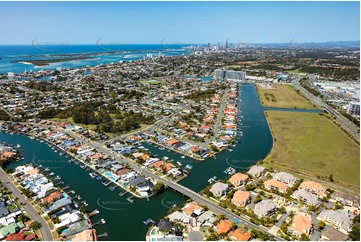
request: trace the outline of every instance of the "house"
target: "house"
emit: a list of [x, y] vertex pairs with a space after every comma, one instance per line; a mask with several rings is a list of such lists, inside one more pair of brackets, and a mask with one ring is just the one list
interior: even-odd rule
[[41, 199], [41, 202], [44, 203], [51, 203], [61, 198], [62, 197], [62, 193], [58, 191], [56, 191], [52, 193], [48, 196]]
[[4, 227], [0, 228], [0, 239], [2, 239], [11, 234], [17, 233], [20, 229], [24, 228], [26, 226], [21, 222], [14, 222]]
[[234, 205], [239, 206], [245, 206], [251, 201], [251, 197], [249, 192], [247, 191], [243, 191], [239, 190], [235, 192], [231, 201]]
[[355, 207], [359, 207], [360, 205], [360, 200], [359, 198], [348, 193], [338, 191], [334, 191], [331, 196], [331, 199], [347, 206]]
[[262, 201], [256, 204], [254, 209], [254, 213], [259, 217], [265, 217], [273, 214], [277, 209], [277, 207], [272, 201], [268, 200], [262, 200]]
[[251, 175], [252, 176], [257, 178], [263, 176], [265, 173], [266, 172], [264, 167], [259, 166], [255, 165], [256, 166], [252, 166], [247, 173]]
[[70, 240], [75, 241], [97, 241], [96, 229], [87, 229], [83, 231], [74, 235], [74, 237]]
[[309, 215], [297, 214], [296, 214], [293, 219], [291, 226], [288, 227], [288, 231], [293, 235], [297, 236], [301, 236], [301, 234], [304, 234], [309, 237], [312, 229], [312, 219]]
[[5, 203], [6, 202], [0, 201], [0, 218], [7, 216], [10, 212], [9, 211]]
[[182, 209], [183, 213], [184, 213], [188, 215], [192, 215], [190, 214], [194, 213], [198, 215], [202, 213], [200, 212], [205, 209], [204, 208], [193, 202], [186, 204]]
[[305, 181], [301, 183], [300, 188], [310, 192], [319, 196], [322, 197], [326, 195], [326, 188], [319, 183], [312, 181]]
[[322, 220], [340, 230], [341, 232], [346, 233], [350, 230], [353, 224], [353, 221], [354, 215], [349, 211], [338, 209], [340, 210], [324, 210], [319, 214], [317, 218], [318, 220]]
[[219, 182], [216, 182], [216, 183], [212, 185], [211, 189], [209, 191], [216, 197], [220, 197], [226, 194], [228, 190], [229, 187], [228, 184], [223, 183]]
[[219, 235], [223, 233], [227, 233], [231, 228], [232, 226], [232, 222], [230, 220], [226, 220], [224, 219], [220, 221], [219, 222], [216, 226], [216, 233]]
[[264, 182], [264, 187], [269, 190], [276, 190], [282, 193], [287, 193], [288, 189], [288, 186], [284, 183], [274, 179], [271, 179]]
[[251, 234], [247, 232], [243, 232], [242, 229], [238, 228], [235, 230], [230, 232], [229, 235], [232, 240], [237, 241], [247, 241], [251, 238]]
[[321, 241], [346, 241], [348, 237], [347, 235], [337, 230], [330, 226], [326, 225], [326, 226], [323, 230], [321, 234], [320, 242]]
[[84, 220], [77, 222], [69, 226], [68, 229], [62, 232], [62, 235], [66, 236], [66, 237], [74, 235], [83, 231], [91, 228], [92, 226], [91, 221], [89, 220]]
[[237, 173], [233, 175], [232, 175], [230, 179], [229, 180], [230, 183], [236, 187], [239, 186], [243, 185], [247, 183], [249, 178], [248, 175], [246, 175], [241, 173]]
[[35, 239], [35, 234], [31, 233], [31, 234], [26, 235], [22, 232], [18, 232], [18, 233], [9, 234], [6, 238], [5, 240], [8, 241], [31, 241]]
[[299, 199], [307, 204], [309, 204], [313, 206], [318, 206], [320, 203], [317, 196], [303, 189], [298, 189], [290, 196], [295, 199]]
[[282, 182], [286, 184], [290, 187], [292, 187], [296, 182], [300, 180], [300, 179], [288, 173], [284, 172], [278, 172], [273, 175], [273, 179], [278, 180], [276, 181]]

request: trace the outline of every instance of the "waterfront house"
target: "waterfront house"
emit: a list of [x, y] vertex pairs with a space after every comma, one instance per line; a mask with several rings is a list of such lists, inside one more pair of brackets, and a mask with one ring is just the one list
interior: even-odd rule
[[300, 180], [300, 179], [288, 173], [284, 172], [278, 172], [273, 175], [273, 179], [277, 180], [278, 181], [286, 184], [287, 186], [292, 187], [296, 182]]
[[230, 230], [232, 226], [232, 222], [229, 220], [224, 219], [220, 221], [219, 222], [216, 226], [216, 233], [219, 235], [223, 233], [228, 233]]
[[244, 232], [242, 229], [238, 228], [235, 230], [230, 232], [229, 234], [230, 238], [234, 241], [247, 241], [251, 238], [251, 234], [247, 232]]
[[83, 231], [74, 235], [71, 239], [71, 241], [97, 241], [97, 237], [96, 230], [94, 229], [87, 229]]
[[234, 186], [237, 187], [243, 185], [244, 185], [248, 182], [249, 178], [248, 175], [246, 175], [241, 173], [237, 173], [233, 175], [232, 175], [230, 179], [229, 178], [229, 182]]
[[67, 229], [62, 232], [62, 236], [63, 235], [66, 237], [74, 235], [83, 231], [91, 228], [92, 226], [91, 221], [89, 220], [83, 220], [81, 221], [75, 222], [75, 223], [70, 225]]
[[344, 210], [338, 209], [340, 210], [324, 210], [319, 214], [317, 218], [318, 220], [322, 220], [338, 229], [342, 232], [344, 233], [348, 233], [351, 229], [353, 222], [354, 215], [352, 212]]
[[311, 232], [312, 232], [312, 217], [311, 219], [310, 215], [296, 214], [293, 219], [292, 223], [288, 228], [288, 232], [295, 236], [301, 236], [301, 234], [305, 234], [308, 238], [309, 237]]
[[254, 177], [258, 178], [264, 175], [265, 173], [266, 172], [264, 167], [259, 166], [255, 165], [256, 166], [252, 166], [247, 173]]
[[258, 217], [264, 217], [269, 216], [275, 213], [277, 209], [277, 207], [272, 201], [268, 200], [262, 200], [255, 205], [254, 212]]
[[231, 201], [234, 205], [239, 206], [246, 206], [251, 200], [250, 192], [246, 191], [239, 190], [235, 192]]
[[315, 206], [318, 206], [320, 203], [317, 196], [303, 189], [298, 189], [290, 196], [295, 199], [299, 199], [307, 204]]
[[61, 198], [62, 197], [62, 193], [58, 191], [54, 191], [56, 192], [52, 192], [50, 195], [43, 198], [41, 200], [42, 203], [51, 203]]
[[281, 193], [287, 193], [288, 189], [288, 188], [285, 183], [278, 181], [274, 179], [271, 179], [264, 182], [264, 187], [269, 190], [276, 190]]
[[213, 184], [209, 191], [216, 197], [220, 197], [226, 194], [228, 190], [229, 187], [228, 184], [223, 183], [219, 182], [215, 182], [217, 183]]
[[186, 215], [190, 215], [194, 213], [198, 215], [200, 215], [204, 209], [204, 208], [200, 206], [194, 202], [189, 202], [191, 203], [187, 203], [182, 209], [183, 213], [188, 214]]
[[312, 181], [305, 181], [301, 183], [300, 188], [310, 192], [319, 196], [322, 197], [326, 195], [326, 188], [319, 183]]

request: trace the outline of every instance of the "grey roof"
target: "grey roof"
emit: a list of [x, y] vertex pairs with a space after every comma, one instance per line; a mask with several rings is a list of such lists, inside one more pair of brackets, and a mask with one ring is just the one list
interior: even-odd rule
[[197, 220], [198, 220], [199, 223], [203, 223], [207, 221], [211, 222], [212, 224], [216, 219], [216, 218], [215, 214], [210, 211], [207, 211], [205, 212], [199, 216]]
[[252, 166], [247, 173], [253, 176], [257, 176], [265, 171], [265, 168], [260, 166], [254, 165], [256, 166]]
[[254, 212], [257, 216], [262, 217], [266, 216], [267, 215], [271, 212], [277, 209], [277, 207], [272, 201], [268, 200], [262, 200], [262, 201], [256, 204], [254, 210]]
[[129, 185], [132, 186], [137, 186], [139, 184], [143, 183], [147, 181], [144, 177], [139, 177], [135, 179], [131, 181], [130, 181]]
[[326, 237], [329, 241], [346, 241], [347, 239], [347, 235], [337, 230], [330, 226], [326, 225], [326, 226], [322, 232], [322, 236]]
[[343, 192], [339, 191], [334, 191], [331, 196], [332, 199], [339, 200], [346, 202], [351, 202], [354, 207], [358, 207], [360, 203], [360, 199], [359, 198], [348, 193]]
[[353, 220], [354, 215], [348, 211], [339, 209], [340, 210], [324, 210], [319, 214], [318, 218], [322, 220], [324, 220], [339, 226], [341, 228], [347, 231], [348, 230], [350, 229], [353, 223], [352, 218]]
[[54, 204], [49, 208], [48, 212], [54, 211], [55, 210], [64, 206], [72, 203], [71, 199], [70, 199], [66, 197], [64, 198], [63, 198], [54, 202]]
[[273, 176], [274, 179], [288, 184], [292, 184], [293, 185], [296, 181], [300, 180], [300, 179], [296, 177], [291, 174], [284, 172], [277, 172], [279, 173], [275, 173]]
[[219, 182], [215, 182], [217, 183], [213, 184], [210, 190], [210, 192], [211, 192], [215, 195], [219, 193], [219, 192], [223, 193], [224, 192], [228, 189], [228, 184], [223, 183]]
[[7, 208], [5, 204], [5, 202], [1, 201], [0, 202], [0, 218], [1, 218], [9, 214], [9, 210]]
[[319, 202], [317, 195], [311, 193], [303, 189], [297, 189], [292, 195], [293, 198], [299, 198], [303, 200], [312, 205], [316, 206], [320, 204], [320, 200]]

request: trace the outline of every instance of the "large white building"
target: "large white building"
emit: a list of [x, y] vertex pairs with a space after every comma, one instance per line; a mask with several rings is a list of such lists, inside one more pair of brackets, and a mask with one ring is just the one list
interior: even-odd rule
[[222, 80], [229, 81], [244, 81], [246, 78], [246, 72], [242, 71], [226, 70], [220, 69], [216, 69], [214, 72], [214, 79], [217, 80], [224, 81]]
[[348, 104], [347, 113], [353, 116], [360, 116], [360, 103], [355, 102], [351, 102]]

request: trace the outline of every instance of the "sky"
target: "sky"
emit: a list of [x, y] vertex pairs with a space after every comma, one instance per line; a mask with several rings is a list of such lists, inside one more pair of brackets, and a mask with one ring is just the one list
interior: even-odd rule
[[354, 40], [360, 40], [360, 2], [354, 2], [0, 2], [0, 21], [1, 25], [0, 44], [19, 44], [30, 45], [33, 41], [44, 44], [141, 44], [214, 43], [227, 41], [231, 43], [275, 43], [304, 42], [316, 42]]

